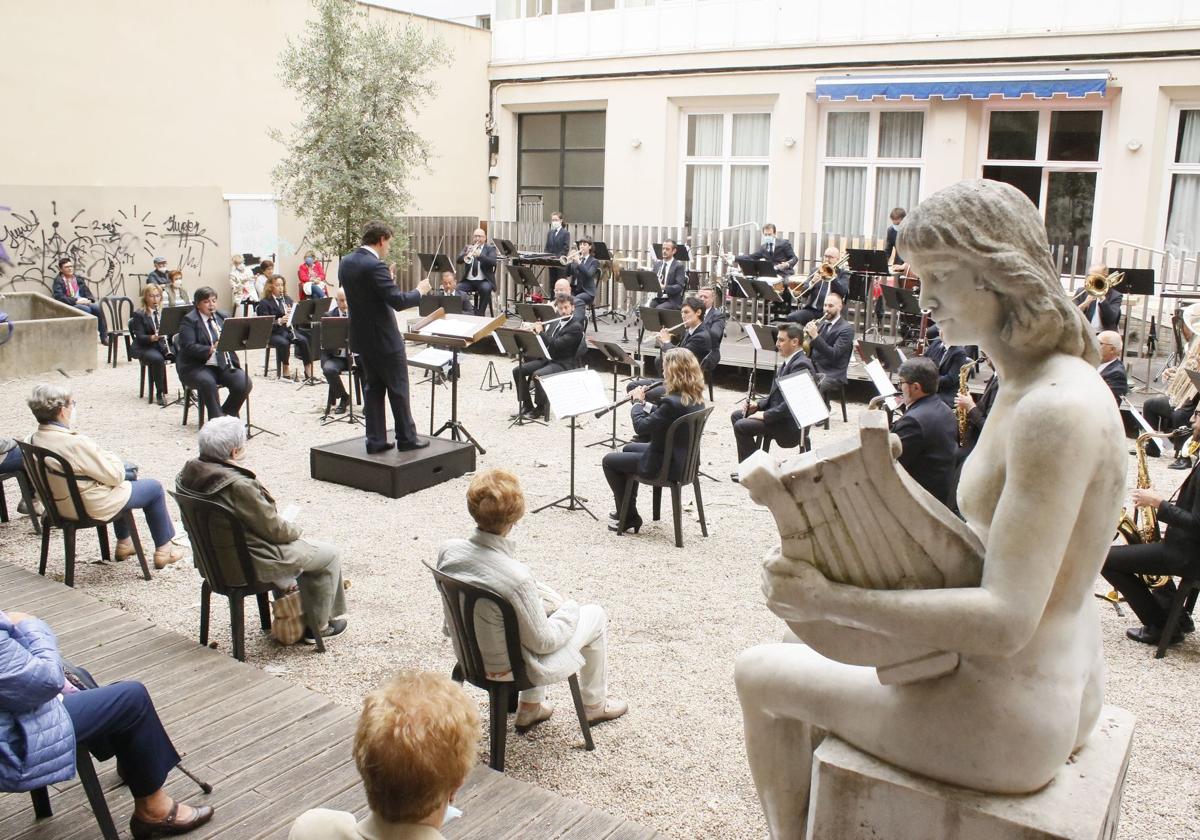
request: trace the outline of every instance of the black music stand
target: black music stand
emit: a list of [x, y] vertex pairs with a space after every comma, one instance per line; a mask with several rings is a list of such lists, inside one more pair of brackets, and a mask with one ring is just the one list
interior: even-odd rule
[[[588, 344], [600, 351], [603, 356], [612, 364], [612, 397], [614, 405], [618, 402], [618, 364], [629, 364], [631, 376], [634, 372], [635, 361], [619, 344], [594, 338], [588, 338]], [[617, 417], [615, 409], [612, 413], [612, 431], [609, 437], [587, 444], [585, 448], [596, 446], [605, 446], [613, 450], [629, 441], [617, 437]]]
[[549, 304], [537, 304], [521, 302], [516, 305], [517, 316], [523, 321], [527, 323], [551, 321], [558, 317], [557, 312], [554, 306]]
[[[247, 377], [251, 376], [248, 361], [248, 350], [264, 349], [268, 346], [272, 325], [275, 319], [270, 316], [256, 316], [254, 317], [225, 319], [221, 326], [221, 333], [217, 346], [218, 351], [233, 353], [241, 351], [243, 358], [243, 369]], [[265, 433], [275, 436], [279, 434], [251, 423], [251, 396], [249, 390], [246, 395], [246, 425], [247, 439], [253, 438], [256, 434]]]
[[[601, 276], [606, 269], [608, 273], [608, 308], [595, 314], [597, 319], [610, 318], [615, 323], [619, 320], [625, 320], [625, 314], [617, 310], [615, 305], [616, 299], [616, 293], [615, 272], [612, 264], [613, 256], [605, 242], [597, 240], [592, 242], [591, 254], [600, 264]], [[600, 277], [598, 277], [597, 292], [599, 291]]]
[[[763, 300], [765, 304], [782, 303], [782, 297], [774, 290], [773, 283], [761, 278], [775, 278], [779, 276], [771, 260], [737, 257], [735, 262], [742, 274], [741, 286], [744, 291], [749, 293], [748, 299], [752, 301], [753, 320], [758, 320], [758, 301]], [[763, 306], [763, 319], [765, 320], [767, 305]]]
[[[513, 282], [514, 292], [519, 287], [525, 296], [531, 296], [535, 293], [540, 296], [545, 297], [545, 290], [537, 274], [530, 266], [522, 265], [508, 265], [506, 269], [510, 278]], [[521, 301], [516, 296], [506, 302], [506, 306], [510, 306]]]
[[871, 249], [857, 249], [851, 248], [847, 250], [849, 270], [856, 273], [862, 273], [886, 276], [890, 273], [887, 258], [887, 252], [883, 250]]
[[758, 346], [756, 346], [755, 341], [751, 341], [752, 351], [752, 364], [748, 383], [747, 400], [753, 400], [756, 394], [755, 389], [756, 374], [759, 368], [757, 362], [757, 355], [761, 346], [761, 352], [769, 352], [768, 348], [774, 348], [778, 332], [778, 328], [772, 325], [766, 325], [755, 323], [743, 323], [742, 327], [748, 333], [753, 333]]
[[353, 355], [350, 351], [349, 336], [349, 317], [323, 317], [320, 322], [320, 346], [322, 351], [345, 351], [349, 384], [348, 412], [345, 416], [329, 418], [328, 410], [321, 420], [322, 426], [337, 422], [346, 422], [351, 425], [360, 424], [363, 420], [354, 413], [355, 398], [355, 367]]
[[889, 374], [897, 374], [901, 365], [905, 359], [897, 347], [891, 344], [874, 342], [858, 338], [857, 343], [860, 357], [864, 364], [877, 359]]
[[[1151, 268], [1143, 269], [1118, 267], [1109, 270], [1115, 272], [1123, 272], [1125, 276], [1121, 283], [1115, 288], [1125, 295], [1137, 295], [1152, 296], [1155, 292], [1155, 270]], [[1128, 297], [1125, 297], [1126, 309], [1122, 334], [1122, 351], [1121, 358], [1123, 363], [1126, 354], [1129, 323], [1132, 310], [1132, 304]], [[1150, 383], [1152, 379], [1152, 364], [1153, 352], [1148, 352], [1147, 378], [1145, 385], [1139, 387], [1137, 391], [1143, 393], [1151, 393]]]
[[644, 358], [645, 354], [643, 346], [644, 336], [647, 331], [656, 334], [663, 329], [678, 328], [682, 323], [682, 315], [680, 310], [668, 309], [658, 309], [654, 307], [644, 306], [638, 308], [638, 314], [640, 325], [636, 349], [640, 369], [644, 372], [645, 363]]
[[872, 326], [872, 317], [874, 310], [874, 288], [876, 284], [876, 277], [890, 277], [887, 252], [879, 249], [859, 249], [851, 248], [846, 250], [848, 261], [848, 267], [852, 274], [850, 281], [850, 297], [864, 303], [864, 335], [874, 331], [878, 332], [878, 326]]
[[[547, 358], [538, 335], [529, 330], [500, 327], [495, 333], [503, 351], [508, 356], [515, 357], [519, 366], [530, 360]], [[518, 400], [516, 418], [510, 422], [509, 427], [534, 423], [546, 425], [545, 421], [538, 419], [526, 419], [522, 411], [519, 393], [513, 388]]]
[[[885, 284], [880, 287], [884, 304], [887, 309], [896, 313], [898, 327], [902, 326], [906, 332], [905, 339], [910, 338], [914, 320], [919, 326], [922, 314], [917, 293], [905, 288]], [[918, 341], [920, 337], [918, 325], [917, 329]]]
[[515, 244], [509, 240], [498, 238], [493, 238], [493, 242], [497, 248], [501, 256], [508, 259], [519, 258], [519, 251]]
[[[690, 255], [686, 245], [677, 242], [675, 254], [673, 258], [674, 260], [686, 263], [690, 261]], [[653, 243], [652, 248], [657, 260], [662, 260], [662, 243]]]
[[[315, 345], [311, 337], [314, 330], [319, 331], [321, 320], [333, 305], [333, 298], [327, 296], [323, 298], [308, 298], [295, 304], [292, 313], [292, 325], [294, 330], [306, 332], [309, 341], [310, 355], [314, 356], [314, 363], [320, 356], [312, 352]], [[306, 376], [299, 388], [307, 387], [321, 384], [322, 380], [312, 376]]]
[[[511, 381], [506, 381], [500, 378], [496, 367], [495, 360], [489, 359], [482, 382], [481, 380], [480, 390], [487, 391], [491, 391], [498, 390], [502, 393], [505, 388], [511, 387], [515, 387]], [[507, 352], [504, 346], [494, 332], [493, 339], [496, 343], [498, 349], [501, 354], [506, 354]]]
[[444, 310], [446, 314], [463, 314], [463, 300], [459, 295], [445, 294], [430, 294], [421, 296], [418, 306], [418, 312], [420, 316], [427, 316], [440, 308]]
[[[180, 305], [161, 308], [159, 332], [167, 340], [168, 348], [173, 350], [174, 345], [171, 339], [178, 333], [182, 317], [192, 310], [193, 306]], [[184, 398], [182, 393], [173, 400], [161, 407], [165, 408], [176, 405], [182, 402]]]
[[621, 272], [620, 281], [630, 296], [631, 303], [621, 341], [626, 344], [628, 340], [627, 332], [628, 322], [633, 320], [638, 314], [641, 300], [647, 295], [660, 295], [663, 289], [656, 273], [650, 270], [636, 269]]
[[440, 252], [436, 254], [418, 253], [418, 257], [422, 272], [427, 279], [435, 269], [439, 274], [445, 271], [449, 271], [457, 273], [447, 254]]

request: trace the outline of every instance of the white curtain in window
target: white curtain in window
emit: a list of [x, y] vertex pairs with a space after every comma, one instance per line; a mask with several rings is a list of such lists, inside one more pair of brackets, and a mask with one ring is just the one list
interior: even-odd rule
[[767, 157], [769, 153], [770, 114], [734, 114], [732, 129], [732, 155], [737, 156], [746, 156]]
[[1187, 163], [1191, 164], [1200, 163], [1200, 110], [1185, 110], [1180, 113], [1181, 131], [1176, 158], [1178, 163]]
[[723, 124], [724, 114], [693, 114], [688, 117], [688, 144], [687, 156], [719, 156], [723, 154]]
[[688, 170], [690, 203], [688, 217], [692, 228], [706, 228], [711, 229], [720, 227], [721, 169], [719, 165], [688, 165]]
[[878, 157], [883, 158], [917, 158], [921, 156], [924, 113], [917, 111], [896, 111], [880, 113], [879, 142]]
[[761, 225], [765, 220], [767, 197], [768, 167], [764, 165], [760, 166], [736, 165], [731, 168], [729, 225], [736, 225], [748, 222], [756, 222]]
[[1186, 251], [1193, 258], [1200, 249], [1200, 175], [1188, 174], [1177, 174], [1173, 176], [1172, 189], [1166, 236], [1166, 251], [1177, 256]]
[[825, 170], [822, 231], [826, 233], [852, 236], [863, 234], [866, 167], [846, 167], [826, 166]]
[[866, 157], [868, 153], [868, 142], [870, 115], [866, 111], [852, 112], [832, 112], [828, 114], [826, 145], [826, 157]]
[[880, 167], [877, 171], [873, 236], [883, 237], [889, 222], [890, 211], [897, 207], [910, 210], [917, 205], [919, 195], [920, 173], [919, 168]]

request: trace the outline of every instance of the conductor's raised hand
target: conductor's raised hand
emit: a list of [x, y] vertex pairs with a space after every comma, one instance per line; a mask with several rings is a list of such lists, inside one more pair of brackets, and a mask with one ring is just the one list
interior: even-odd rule
[[423, 295], [427, 294], [432, 290], [432, 286], [428, 279], [423, 277], [418, 283], [416, 289]]
[[826, 617], [828, 604], [832, 591], [832, 584], [821, 572], [809, 563], [789, 560], [782, 556], [777, 545], [764, 561], [761, 579], [763, 592], [769, 609], [781, 618], [791, 621], [808, 621]]

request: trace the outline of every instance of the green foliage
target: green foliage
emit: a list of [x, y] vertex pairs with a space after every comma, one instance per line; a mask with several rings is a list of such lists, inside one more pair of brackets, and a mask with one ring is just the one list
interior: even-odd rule
[[400, 220], [410, 199], [405, 180], [417, 166], [428, 167], [429, 145], [410, 124], [420, 104], [434, 93], [437, 85], [424, 74], [447, 60], [444, 44], [411, 26], [402, 29], [369, 20], [366, 8], [351, 0], [311, 0], [315, 11], [298, 40], [289, 39], [280, 61], [280, 77], [285, 86], [296, 93], [304, 118], [285, 133], [273, 128], [269, 135], [286, 146], [287, 154], [272, 172], [286, 207], [308, 223], [308, 238], [316, 249], [328, 255], [343, 255], [357, 246], [362, 225], [369, 220], [384, 220], [397, 230], [392, 253], [405, 254], [406, 235]]

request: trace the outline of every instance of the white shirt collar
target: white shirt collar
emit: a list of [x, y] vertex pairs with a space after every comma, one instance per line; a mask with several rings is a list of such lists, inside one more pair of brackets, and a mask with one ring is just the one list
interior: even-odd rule
[[1119, 361], [1119, 357], [1115, 357], [1117, 358], [1112, 359], [1107, 362], [1102, 363], [1097, 366], [1097, 371], [1102, 373], [1109, 367], [1115, 363]]
[[372, 247], [363, 243], [360, 247], [368, 251], [378, 259], [382, 259], [377, 251]]

